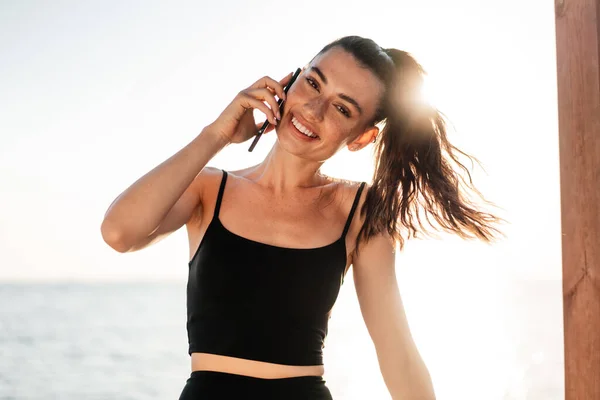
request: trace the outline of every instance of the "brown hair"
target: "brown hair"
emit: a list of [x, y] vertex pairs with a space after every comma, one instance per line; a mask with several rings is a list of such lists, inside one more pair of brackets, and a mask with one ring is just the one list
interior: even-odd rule
[[[395, 49], [383, 49], [371, 39], [354, 36], [348, 36], [336, 40], [325, 46], [317, 55], [322, 54], [334, 47], [339, 47], [352, 54], [361, 65], [369, 69], [384, 83], [386, 90], [371, 124], [385, 124], [378, 137], [375, 147], [375, 168], [372, 185], [368, 189], [360, 214], [367, 217], [357, 237], [356, 252], [360, 243], [386, 231], [402, 250], [404, 243], [402, 230], [408, 230], [407, 239], [417, 236], [418, 232], [429, 233], [421, 221], [420, 208], [425, 212], [425, 219], [435, 231], [441, 230], [457, 234], [464, 239], [477, 238], [490, 243], [501, 232], [492, 225], [504, 220], [477, 209], [461, 189], [461, 183], [476, 194], [486, 203], [491, 205], [474, 186], [469, 171], [458, 159], [457, 152], [480, 165], [478, 160], [455, 147], [448, 141], [445, 116], [433, 106], [421, 100], [421, 88], [425, 72], [421, 65], [407, 52]], [[453, 163], [466, 173], [469, 182], [452, 167]], [[430, 216], [438, 223], [437, 227], [431, 223]]]

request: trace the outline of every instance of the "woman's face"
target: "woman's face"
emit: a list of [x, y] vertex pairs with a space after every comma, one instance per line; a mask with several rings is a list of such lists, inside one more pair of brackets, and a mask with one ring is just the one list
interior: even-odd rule
[[330, 157], [345, 145], [352, 146], [371, 141], [377, 129], [368, 125], [375, 114], [377, 105], [384, 91], [383, 83], [368, 69], [360, 66], [352, 55], [339, 47], [335, 47], [317, 57], [304, 69], [288, 92], [281, 121], [277, 128], [278, 143], [288, 152], [312, 161], [323, 161]]

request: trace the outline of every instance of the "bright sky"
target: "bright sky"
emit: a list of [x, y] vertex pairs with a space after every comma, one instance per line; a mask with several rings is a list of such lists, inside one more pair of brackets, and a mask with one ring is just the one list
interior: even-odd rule
[[[419, 2], [344, 2], [305, 1], [292, 7], [288, 2], [265, 1], [254, 7], [243, 1], [189, 2], [179, 8], [160, 1], [138, 2], [2, 2], [0, 8], [0, 176], [2, 180], [0, 222], [0, 279], [180, 279], [185, 276], [187, 252], [184, 229], [152, 248], [136, 254], [119, 255], [102, 242], [99, 229], [103, 214], [112, 200], [133, 181], [185, 145], [229, 103], [234, 94], [264, 74], [279, 78], [308, 61], [324, 44], [341, 35], [357, 34], [373, 38], [384, 46], [410, 50], [429, 72], [428, 90], [434, 103], [451, 118], [457, 130], [450, 139], [482, 161], [489, 175], [476, 170], [476, 182], [485, 195], [503, 208], [512, 224], [506, 230], [510, 240], [493, 247], [454, 240], [415, 242], [408, 245], [402, 267], [413, 268], [412, 259], [420, 250], [435, 249], [419, 262], [418, 270], [468, 268], [523, 277], [560, 278], [560, 220], [553, 8], [541, 0], [522, 2], [445, 2], [432, 0]], [[326, 165], [325, 172], [357, 180], [369, 180], [372, 169], [369, 150], [356, 157], [342, 152]], [[272, 143], [265, 139], [252, 154], [245, 144], [222, 152], [211, 164], [226, 169], [250, 165], [263, 158]]]
[[[398, 257], [398, 271], [409, 314], [419, 308], [411, 320], [431, 369], [445, 372], [436, 375], [436, 384], [447, 389], [460, 384], [449, 372], [460, 358], [467, 369], [476, 355], [446, 359], [435, 358], [438, 329], [427, 319], [440, 305], [419, 303], [419, 292], [447, 294], [453, 305], [468, 305], [486, 313], [498, 305], [491, 300], [473, 304], [468, 295], [486, 296], [485, 283], [515, 279], [556, 280], [561, 278], [560, 215], [554, 19], [553, 4], [542, 0], [490, 2], [460, 0], [386, 1], [382, 0], [333, 2], [307, 0], [297, 4], [271, 0], [252, 6], [246, 1], [192, 2], [84, 2], [0, 2], [0, 280], [186, 280], [188, 251], [184, 229], [145, 251], [122, 255], [105, 246], [100, 234], [100, 223], [110, 202], [131, 183], [192, 140], [204, 126], [213, 121], [236, 93], [265, 74], [278, 79], [307, 62], [327, 42], [350, 33], [370, 37], [385, 46], [411, 51], [429, 72], [428, 91], [431, 101], [449, 116], [457, 130], [450, 133], [451, 142], [483, 161], [487, 174], [475, 169], [475, 184], [489, 198], [505, 210], [500, 214], [512, 222], [505, 230], [509, 238], [494, 246], [447, 237], [442, 240], [411, 241]], [[353, 154], [343, 151], [326, 164], [324, 171], [337, 177], [369, 181], [372, 170], [370, 151]], [[268, 151], [274, 137], [266, 135], [252, 154], [247, 152], [248, 143], [227, 148], [209, 164], [231, 170], [259, 162]], [[502, 372], [510, 361], [500, 358], [501, 347], [492, 346], [495, 366]], [[492, 384], [483, 375], [476, 380], [491, 398]], [[462, 297], [453, 294], [454, 287], [472, 291]], [[461, 333], [449, 338], [460, 349]], [[341, 301], [353, 302], [351, 295], [344, 290]], [[494, 341], [501, 336], [479, 339]]]

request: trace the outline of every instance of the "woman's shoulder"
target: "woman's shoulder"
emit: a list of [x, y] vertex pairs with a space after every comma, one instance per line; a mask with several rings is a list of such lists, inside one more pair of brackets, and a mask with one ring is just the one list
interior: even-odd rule
[[344, 197], [350, 197], [354, 198], [358, 194], [358, 190], [360, 190], [361, 186], [364, 186], [362, 190], [361, 197], [363, 200], [365, 192], [366, 192], [370, 186], [367, 182], [363, 181], [357, 181], [345, 179], [340, 178], [328, 177], [331, 181], [332, 184], [336, 186], [336, 190], [341, 191], [344, 195]]
[[223, 171], [222, 169], [210, 166], [205, 166], [200, 172], [195, 179], [207, 182], [210, 181], [219, 180], [221, 179], [223, 175]]
[[211, 192], [215, 192], [215, 197], [223, 175], [223, 170], [214, 167], [206, 166], [196, 175], [194, 180], [191, 185], [197, 193], [199, 195], [200, 199], [204, 199], [213, 197]]
[[[347, 240], [346, 245], [350, 255], [352, 254], [356, 245], [355, 240], [365, 221], [365, 216], [360, 214], [366, 199], [366, 195], [370, 185], [368, 182], [333, 178], [337, 187], [336, 191], [339, 195], [337, 196], [340, 201], [338, 203], [339, 207], [340, 219], [350, 223], [346, 234]], [[361, 186], [363, 187], [362, 191], [359, 193]]]
[[[360, 215], [360, 211], [365, 200], [367, 191], [370, 186], [367, 182], [361, 181], [357, 181], [331, 177], [327, 177], [331, 180], [329, 184], [334, 187], [335, 196], [338, 200], [339, 210], [344, 217], [348, 217], [352, 212], [352, 208], [356, 202], [356, 206], [352, 222], [352, 228], [356, 225], [356, 221], [359, 220], [358, 225], [360, 225], [361, 218], [356, 217]], [[361, 192], [359, 197], [359, 190], [363, 187]]]

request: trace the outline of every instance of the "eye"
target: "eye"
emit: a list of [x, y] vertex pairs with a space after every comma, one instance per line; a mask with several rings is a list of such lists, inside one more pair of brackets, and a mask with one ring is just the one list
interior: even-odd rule
[[312, 79], [307, 77], [306, 80], [309, 84], [310, 85], [317, 90], [318, 90], [318, 84]]
[[337, 107], [340, 112], [349, 119], [350, 115], [348, 111], [349, 110], [347, 110], [343, 107], [341, 106], [339, 106]]
[[[317, 92], [319, 87], [317, 82], [311, 78], [307, 77], [305, 78], [309, 85], [313, 87]], [[339, 112], [347, 118], [350, 118], [350, 114], [348, 110], [344, 107], [340, 106], [336, 106]]]

